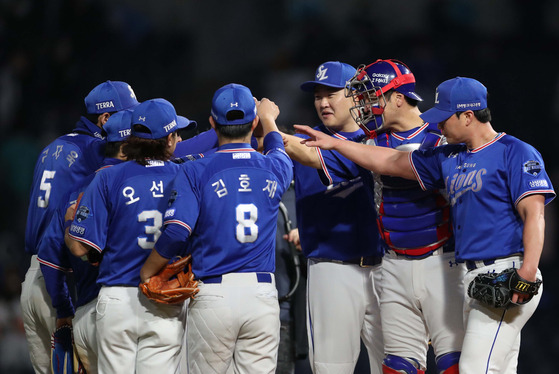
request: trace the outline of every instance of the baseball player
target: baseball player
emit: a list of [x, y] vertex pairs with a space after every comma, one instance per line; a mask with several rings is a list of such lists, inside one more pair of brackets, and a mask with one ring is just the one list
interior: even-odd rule
[[22, 285], [21, 302], [25, 331], [32, 363], [36, 373], [48, 373], [50, 368], [51, 335], [56, 325], [56, 312], [51, 305], [37, 258], [38, 245], [59, 204], [67, 203], [69, 193], [100, 166], [103, 160], [105, 143], [102, 133], [102, 126], [114, 112], [133, 107], [138, 104], [133, 90], [127, 83], [118, 81], [107, 81], [95, 87], [85, 98], [86, 115], [82, 116], [71, 133], [61, 136], [44, 148], [37, 160], [31, 189], [25, 237], [25, 250], [31, 257], [31, 263]]
[[[423, 190], [444, 188], [450, 201], [452, 222], [456, 245], [455, 251], [456, 261], [465, 263], [468, 270], [463, 282], [466, 286], [479, 274], [498, 273], [507, 268], [514, 268], [526, 284], [542, 278], [538, 267], [544, 240], [544, 206], [554, 198], [555, 194], [539, 152], [529, 145], [512, 136], [494, 130], [490, 123], [491, 116], [487, 103], [487, 90], [479, 81], [470, 78], [456, 77], [440, 84], [437, 88], [434, 107], [421, 115], [422, 120], [437, 124], [450, 144], [426, 150], [409, 152], [333, 140], [307, 127], [296, 127], [311, 137], [307, 145], [335, 149], [361, 165], [379, 174], [397, 176], [418, 181]], [[464, 316], [466, 330], [459, 365], [460, 374], [487, 373], [516, 373], [521, 329], [536, 309], [541, 296], [541, 292], [530, 300], [525, 293], [514, 291], [512, 295], [512, 307], [498, 309], [466, 296]]]
[[[200, 293], [190, 302], [187, 320], [189, 373], [225, 373], [229, 370], [245, 373], [275, 373], [280, 329], [279, 308], [274, 278], [276, 229], [279, 203], [292, 178], [292, 164], [284, 149], [283, 142], [275, 123], [279, 110], [271, 101], [264, 99], [258, 103], [258, 113], [252, 93], [247, 87], [236, 84], [228, 84], [217, 90], [213, 96], [210, 122], [219, 137], [218, 151], [195, 162], [184, 163], [174, 183], [174, 194], [164, 220], [165, 228], [141, 271], [143, 282], [156, 273], [174, 256], [187, 246], [193, 257], [192, 269], [199, 282]], [[251, 135], [260, 120], [265, 134], [264, 155], [257, 152], [250, 146]]]
[[[445, 198], [436, 190], [423, 191], [418, 182], [375, 174], [374, 178], [375, 204], [383, 247], [385, 251], [382, 269], [382, 290], [380, 298], [381, 317], [386, 356], [383, 362], [384, 373], [403, 372], [410, 374], [423, 373], [426, 368], [427, 354], [430, 340], [434, 350], [439, 374], [457, 371], [464, 331], [462, 319], [464, 265], [454, 262], [454, 243], [450, 220], [449, 205]], [[443, 138], [436, 126], [422, 120], [417, 105], [422, 99], [415, 91], [415, 77], [408, 67], [399, 60], [378, 60], [367, 66], [362, 66], [348, 83], [346, 93], [354, 102], [351, 113], [355, 120], [368, 135], [367, 143], [389, 148], [410, 150], [431, 148], [440, 144]], [[339, 158], [333, 158], [327, 153], [324, 158], [324, 169], [336, 182], [356, 178]]]
[[[307, 257], [308, 271], [307, 291], [309, 358], [314, 373], [326, 373], [330, 372], [353, 373], [358, 359], [362, 340], [368, 351], [371, 373], [381, 373], [382, 360], [384, 355], [379, 304], [379, 295], [382, 255], [376, 223], [371, 173], [358, 167], [338, 153], [307, 148], [300, 144], [301, 138], [284, 135], [287, 140], [286, 151], [295, 160], [294, 166], [297, 220], [303, 254]], [[322, 123], [314, 129], [333, 138], [360, 141], [365, 135], [350, 115], [352, 100], [344, 96], [344, 88], [348, 80], [354, 76], [356, 69], [349, 65], [338, 61], [330, 61], [322, 64], [317, 68], [314, 80], [302, 83], [301, 90], [314, 94], [315, 109]], [[354, 178], [334, 182], [328, 170], [323, 167], [325, 158], [339, 159], [356, 173]]]
[[[100, 286], [96, 282], [98, 274], [98, 267], [91, 264], [85, 259], [74, 257], [64, 244], [64, 231], [65, 215], [68, 207], [75, 204], [78, 196], [92, 180], [94, 174], [84, 180], [83, 185], [70, 195], [70, 203], [60, 206], [39, 243], [38, 252], [38, 259], [45, 281], [45, 285], [57, 314], [56, 327], [67, 325], [73, 325], [73, 337], [77, 353], [87, 373], [92, 374], [97, 373], [97, 345], [95, 323], [95, 307]], [[123, 110], [112, 115], [103, 126], [106, 136], [107, 143], [103, 165], [99, 170], [118, 164], [127, 159], [122, 151], [124, 142], [130, 134], [132, 110]], [[66, 281], [66, 276], [69, 272], [73, 273], [76, 287], [77, 299], [75, 303], [75, 308], [70, 296], [72, 291]]]
[[177, 116], [173, 105], [164, 99], [152, 99], [139, 104], [132, 113], [131, 134], [123, 149], [129, 161], [100, 171], [86, 189], [76, 211], [74, 220], [66, 231], [65, 242], [74, 255], [82, 256], [93, 250], [102, 255], [97, 282], [101, 286], [96, 307], [96, 321], [98, 349], [98, 373], [153, 373], [158, 371], [174, 373], [179, 370], [180, 352], [184, 334], [184, 304], [166, 305], [151, 302], [139, 291], [140, 269], [158, 237], [169, 195], [168, 187], [178, 172], [179, 165], [169, 162], [177, 142], [182, 140], [176, 131], [192, 124], [185, 117]]

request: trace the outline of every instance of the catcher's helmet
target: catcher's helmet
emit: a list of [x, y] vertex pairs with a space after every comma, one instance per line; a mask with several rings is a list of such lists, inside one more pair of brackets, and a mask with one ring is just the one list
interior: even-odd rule
[[363, 65], [359, 67], [354, 77], [347, 83], [345, 92], [347, 97], [352, 97], [355, 105], [351, 109], [351, 113], [354, 119], [366, 133], [381, 127], [383, 121], [382, 117], [383, 109], [378, 106], [378, 97], [383, 96], [388, 90], [392, 89], [412, 99], [420, 101], [424, 100], [415, 92], [415, 80], [414, 76], [408, 67], [403, 63], [399, 61], [390, 59], [386, 60], [380, 59], [367, 66]]

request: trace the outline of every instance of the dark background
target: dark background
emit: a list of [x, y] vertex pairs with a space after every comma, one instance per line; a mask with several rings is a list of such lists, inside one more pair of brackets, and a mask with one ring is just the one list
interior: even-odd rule
[[[401, 59], [412, 69], [417, 81], [417, 91], [426, 100], [419, 105], [422, 111], [432, 107], [435, 87], [442, 81], [459, 75], [478, 79], [488, 87], [494, 128], [525, 140], [541, 151], [552, 180], [557, 182], [558, 164], [557, 146], [559, 103], [559, 76], [556, 56], [559, 39], [559, 3], [552, 0], [531, 1], [511, 0], [403, 0], [399, 1], [361, 0], [262, 0], [258, 1], [100, 0], [2, 0], [0, 4], [0, 142], [1, 180], [0, 255], [0, 373], [12, 362], [19, 363], [25, 373], [28, 361], [19, 310], [20, 285], [29, 261], [22, 248], [29, 190], [34, 164], [41, 149], [56, 137], [71, 130], [84, 109], [83, 99], [94, 86], [106, 80], [121, 80], [130, 83], [140, 101], [162, 96], [173, 103], [179, 113], [199, 122], [198, 132], [210, 128], [207, 123], [212, 93], [223, 84], [234, 82], [249, 86], [256, 97], [269, 97], [280, 106], [279, 125], [288, 128], [294, 123], [317, 124], [311, 97], [300, 91], [299, 84], [312, 78], [317, 66], [325, 61], [338, 60], [357, 66], [388, 58]], [[540, 267], [545, 277], [545, 291], [537, 312], [523, 330], [519, 373], [556, 373], [553, 357], [559, 350], [559, 336], [556, 325], [559, 284], [555, 246], [557, 203], [552, 202], [546, 211], [548, 233]]]

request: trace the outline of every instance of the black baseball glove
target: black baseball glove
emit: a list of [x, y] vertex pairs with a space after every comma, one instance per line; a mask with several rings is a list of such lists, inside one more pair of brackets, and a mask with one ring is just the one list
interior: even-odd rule
[[531, 282], [518, 275], [517, 270], [513, 268], [509, 268], [499, 273], [486, 273], [477, 275], [468, 286], [468, 295], [472, 298], [476, 299], [492, 307], [499, 308], [507, 308], [516, 305], [511, 302], [513, 293], [516, 292], [528, 295], [523, 302], [516, 304], [524, 304], [531, 300], [533, 296], [537, 294], [542, 281], [537, 278], [535, 282]]

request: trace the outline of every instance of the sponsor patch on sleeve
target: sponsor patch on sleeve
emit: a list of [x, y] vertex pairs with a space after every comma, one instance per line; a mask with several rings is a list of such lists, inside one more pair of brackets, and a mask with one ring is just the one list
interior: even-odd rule
[[74, 234], [75, 235], [83, 236], [84, 235], [86, 230], [85, 227], [80, 226], [75, 224], [72, 224], [70, 227], [70, 233]]
[[165, 213], [164, 218], [166, 218], [173, 217], [175, 214], [175, 209], [173, 208], [169, 209], [167, 209]]
[[549, 185], [546, 179], [540, 179], [538, 180], [529, 181], [528, 185], [529, 183], [530, 188], [549, 188]]

